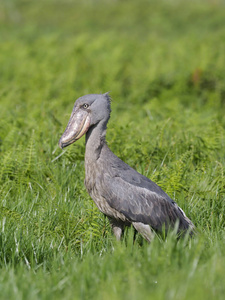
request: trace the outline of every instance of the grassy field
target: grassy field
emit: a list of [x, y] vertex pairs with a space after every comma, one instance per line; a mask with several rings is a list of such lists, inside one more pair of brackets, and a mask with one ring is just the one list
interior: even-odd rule
[[[48, 0], [32, 1], [0, 0], [0, 299], [135, 299], [173, 300], [194, 299], [224, 299], [225, 289], [225, 77], [225, 6], [223, 1], [144, 0], [134, 1], [90, 1]], [[112, 103], [112, 115], [108, 126], [107, 141], [113, 152], [130, 165], [159, 184], [183, 209], [196, 226], [199, 233], [194, 239], [177, 241], [171, 233], [164, 242], [157, 236], [149, 246], [140, 236], [134, 246], [132, 229], [126, 231], [122, 243], [117, 243], [112, 235], [107, 219], [98, 211], [84, 188], [84, 138], [68, 148], [62, 156], [57, 144], [70, 116], [75, 99], [88, 93], [100, 93], [111, 91]]]

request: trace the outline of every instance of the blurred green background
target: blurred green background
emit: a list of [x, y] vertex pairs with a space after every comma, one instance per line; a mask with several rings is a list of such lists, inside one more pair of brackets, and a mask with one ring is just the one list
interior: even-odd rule
[[[0, 0], [0, 269], [0, 298], [7, 299], [198, 299], [223, 299], [225, 291], [224, 281], [225, 271], [225, 242], [224, 238], [225, 186], [224, 172], [225, 164], [225, 83], [225, 2], [217, 0], [194, 1], [172, 0], [107, 1], [45, 0]], [[57, 144], [60, 137], [66, 126], [75, 101], [78, 97], [90, 93], [103, 93], [109, 91], [112, 98], [112, 113], [108, 127], [107, 140], [110, 147], [119, 157], [143, 174], [156, 182], [181, 206], [197, 227], [199, 235], [191, 241], [177, 241], [172, 234], [166, 238], [158, 237], [149, 245], [139, 236], [136, 244], [132, 243], [132, 230], [127, 230], [123, 241], [118, 244], [113, 238], [108, 222], [95, 206], [84, 188], [84, 138], [67, 148], [63, 155]]]

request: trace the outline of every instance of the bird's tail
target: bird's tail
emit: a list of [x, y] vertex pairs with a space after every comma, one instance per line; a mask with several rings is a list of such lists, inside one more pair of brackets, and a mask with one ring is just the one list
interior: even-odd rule
[[192, 222], [186, 215], [182, 209], [178, 206], [178, 208], [180, 212], [181, 213], [183, 218], [180, 221], [179, 231], [181, 232], [183, 231], [186, 235], [187, 231], [191, 237], [192, 236], [196, 234], [196, 228]]

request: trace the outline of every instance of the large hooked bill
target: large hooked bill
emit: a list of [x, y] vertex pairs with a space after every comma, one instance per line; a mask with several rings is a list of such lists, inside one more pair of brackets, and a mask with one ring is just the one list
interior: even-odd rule
[[62, 149], [73, 143], [80, 138], [88, 131], [90, 124], [90, 117], [86, 111], [79, 110], [79, 111], [72, 112], [71, 116], [65, 131], [61, 137], [59, 141], [59, 147]]

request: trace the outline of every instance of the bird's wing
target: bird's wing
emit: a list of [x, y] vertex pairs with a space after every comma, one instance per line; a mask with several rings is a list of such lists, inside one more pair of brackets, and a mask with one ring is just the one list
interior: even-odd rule
[[120, 166], [115, 167], [113, 165], [111, 169], [111, 174], [115, 177], [119, 177], [124, 181], [129, 183], [134, 186], [141, 188], [146, 189], [154, 193], [163, 198], [167, 201], [174, 203], [174, 202], [158, 185], [154, 182], [150, 180], [150, 179], [139, 173], [128, 165], [119, 159], [121, 162]]
[[[186, 217], [182, 210], [180, 210], [176, 203], [163, 191], [153, 182], [148, 179], [134, 170], [127, 166], [129, 169], [119, 172], [121, 174], [114, 174], [104, 173], [102, 180], [102, 195], [111, 207], [123, 214], [124, 214], [127, 219], [132, 222], [141, 222], [149, 225], [156, 230], [161, 230], [164, 224], [167, 230], [169, 226], [175, 225], [176, 221], [179, 220], [179, 227], [182, 229], [188, 229], [189, 225], [185, 218]], [[126, 172], [131, 173], [127, 176]]]

